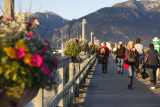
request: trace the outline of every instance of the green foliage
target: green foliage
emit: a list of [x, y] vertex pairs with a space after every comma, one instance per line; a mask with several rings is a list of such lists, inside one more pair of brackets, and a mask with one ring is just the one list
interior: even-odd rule
[[68, 41], [67, 41], [65, 45], [64, 55], [69, 56], [73, 56], [77, 57], [80, 53], [81, 51], [81, 47], [78, 42], [78, 39], [76, 42], [76, 39], [72, 39]]

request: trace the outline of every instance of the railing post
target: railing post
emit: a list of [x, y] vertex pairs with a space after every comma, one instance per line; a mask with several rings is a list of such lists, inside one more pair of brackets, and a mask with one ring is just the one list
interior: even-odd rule
[[39, 89], [39, 91], [36, 97], [35, 98], [34, 100], [33, 98], [33, 103], [34, 107], [43, 107], [42, 101], [43, 103], [43, 99], [42, 95], [43, 97], [42, 89]]
[[[69, 82], [71, 82], [73, 80], [74, 74], [73, 75], [74, 71], [73, 73], [74, 69], [74, 63], [72, 61], [69, 65]], [[69, 104], [71, 107], [73, 103], [74, 93], [74, 87], [73, 84], [69, 91], [71, 94], [71, 96]]]
[[[76, 88], [75, 86], [76, 90], [76, 97], [78, 97], [79, 93], [79, 89], [80, 77], [78, 77], [76, 83]], [[78, 64], [79, 63], [75, 64], [76, 69], [76, 73], [77, 75], [80, 71], [79, 72], [79, 67], [77, 66]]]
[[[62, 91], [64, 87], [63, 88], [64, 81], [63, 72], [64, 74], [63, 69], [64, 71], [63, 67], [59, 69], [60, 77], [61, 75], [62, 82], [58, 87], [58, 89], [57, 94], [58, 94]], [[58, 106], [63, 107], [63, 99], [61, 99], [61, 100], [58, 105]]]

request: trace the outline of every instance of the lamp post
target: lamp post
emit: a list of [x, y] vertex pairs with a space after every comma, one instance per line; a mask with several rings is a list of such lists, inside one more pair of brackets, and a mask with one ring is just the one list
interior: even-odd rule
[[14, 18], [14, 0], [3, 0], [3, 9], [4, 7], [3, 16], [6, 17], [10, 17]]
[[94, 45], [96, 42], [96, 37], [94, 35]]
[[91, 43], [93, 43], [93, 34], [95, 33], [91, 32]]
[[63, 29], [60, 30], [61, 34], [61, 48], [63, 51]]
[[85, 37], [85, 29], [86, 19], [83, 19], [82, 22], [82, 38], [84, 41]]

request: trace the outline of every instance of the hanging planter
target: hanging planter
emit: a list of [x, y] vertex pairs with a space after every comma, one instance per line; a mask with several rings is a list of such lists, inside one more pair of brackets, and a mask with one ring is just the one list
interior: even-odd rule
[[78, 58], [74, 56], [72, 56], [72, 62], [75, 63], [82, 63], [84, 61], [80, 58]]
[[79, 43], [77, 39], [72, 39], [70, 40], [65, 43], [65, 47], [64, 54], [66, 56], [75, 56], [76, 57], [80, 54], [81, 50], [81, 45], [80, 47]]
[[[5, 92], [1, 93], [0, 98], [0, 103], [2, 107], [24, 107], [24, 105], [25, 105], [31, 101], [35, 96], [36, 98], [39, 89], [35, 89], [37, 88], [33, 89], [25, 89], [20, 98], [19, 99], [17, 98], [12, 97], [8, 97]], [[13, 92], [12, 94], [14, 94]]]
[[22, 107], [30, 101], [37, 95], [38, 91], [40, 88], [44, 88], [49, 81], [50, 81], [51, 86], [57, 88], [57, 86], [61, 83], [61, 79], [59, 73], [57, 73], [58, 63], [59, 65], [58, 59], [51, 52], [51, 46], [49, 42], [45, 38], [44, 42], [34, 37], [36, 29], [39, 24], [38, 20], [34, 18], [31, 19], [33, 20], [28, 22], [25, 18], [24, 14], [15, 14], [16, 19], [13, 22], [11, 17], [5, 19], [5, 18], [0, 19], [0, 74], [0, 106], [5, 107]]

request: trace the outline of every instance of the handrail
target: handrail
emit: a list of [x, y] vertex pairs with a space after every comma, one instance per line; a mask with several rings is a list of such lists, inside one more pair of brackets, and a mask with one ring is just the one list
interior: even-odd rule
[[68, 92], [69, 90], [74, 84], [78, 78], [83, 72], [85, 69], [96, 56], [97, 55], [94, 55], [87, 64], [87, 66], [86, 64], [84, 68], [83, 66], [83, 69], [75, 76], [71, 82], [67, 84], [61, 93], [56, 96], [56, 99], [55, 97], [52, 103], [52, 106], [55, 107], [61, 100]]
[[69, 105], [67, 104], [71, 104], [73, 103], [72, 99], [74, 98], [76, 94], [78, 95], [79, 86], [82, 81], [83, 81], [86, 76], [86, 75], [90, 68], [94, 63], [96, 58], [96, 54], [95, 54], [90, 57], [86, 57], [82, 63], [75, 63], [71, 62], [71, 57], [65, 57], [61, 59], [60, 60], [60, 65], [58, 69], [61, 77], [62, 79], [62, 83], [58, 86], [58, 90], [56, 93], [55, 90], [48, 91], [44, 89], [40, 89], [37, 96], [29, 103], [24, 107], [51, 107], [61, 106], [65, 107]]

